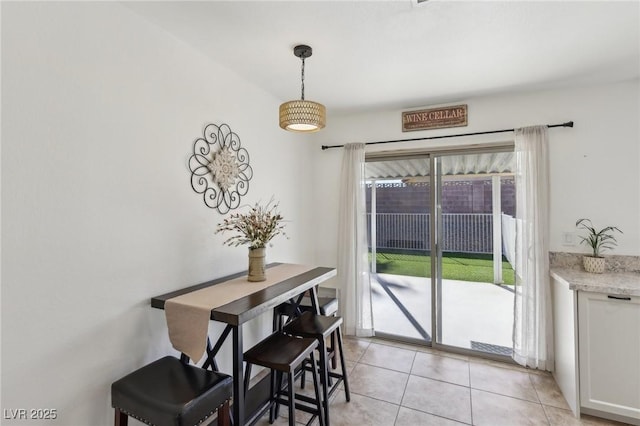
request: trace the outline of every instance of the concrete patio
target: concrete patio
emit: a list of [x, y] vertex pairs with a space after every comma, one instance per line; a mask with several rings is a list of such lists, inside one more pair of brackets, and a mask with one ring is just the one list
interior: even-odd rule
[[[482, 350], [497, 353], [507, 351], [512, 345], [513, 305], [513, 286], [501, 286], [488, 283], [469, 282], [442, 279], [442, 339], [441, 343], [462, 348]], [[385, 274], [372, 274], [372, 300], [374, 315], [374, 327], [377, 332], [427, 341], [431, 339], [431, 278], [426, 278]]]

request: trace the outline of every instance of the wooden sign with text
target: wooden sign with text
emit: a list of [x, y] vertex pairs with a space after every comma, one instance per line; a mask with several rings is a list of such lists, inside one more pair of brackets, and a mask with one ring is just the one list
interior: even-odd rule
[[467, 126], [467, 104], [459, 105], [404, 112], [402, 114], [402, 132], [442, 128]]

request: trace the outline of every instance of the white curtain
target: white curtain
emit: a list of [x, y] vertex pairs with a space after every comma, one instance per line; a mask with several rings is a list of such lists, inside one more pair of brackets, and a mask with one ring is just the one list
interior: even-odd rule
[[516, 273], [513, 348], [513, 359], [522, 365], [538, 369], [552, 371], [554, 366], [551, 294], [550, 288], [548, 239], [549, 235], [549, 177], [548, 154], [548, 128], [544, 126], [534, 126], [515, 130], [516, 180], [516, 219], [518, 224], [516, 235]]
[[345, 144], [342, 164], [339, 212], [338, 243], [338, 279], [342, 289], [340, 296], [341, 313], [344, 319], [344, 329], [346, 334], [364, 337], [373, 336], [373, 327], [370, 277], [369, 272], [366, 221], [365, 186], [364, 172], [365, 164], [364, 144]]
[[515, 269], [515, 253], [516, 231], [516, 219], [513, 217], [502, 212], [501, 217], [502, 241], [504, 249], [504, 255], [510, 264], [513, 269]]

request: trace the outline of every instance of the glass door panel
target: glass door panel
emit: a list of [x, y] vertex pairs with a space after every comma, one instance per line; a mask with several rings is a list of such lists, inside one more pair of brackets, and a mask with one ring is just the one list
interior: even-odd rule
[[431, 341], [431, 313], [430, 200], [430, 159], [426, 156], [366, 162], [367, 188], [367, 207], [372, 285], [372, 300], [375, 332], [377, 336], [385, 336], [423, 343]]
[[435, 185], [434, 189], [436, 234], [434, 238], [437, 249], [434, 257], [436, 330], [438, 344], [498, 355], [511, 355], [513, 318], [514, 276], [511, 266], [508, 239], [515, 236], [509, 231], [515, 211], [515, 189], [512, 171], [513, 152], [437, 156], [433, 158]]

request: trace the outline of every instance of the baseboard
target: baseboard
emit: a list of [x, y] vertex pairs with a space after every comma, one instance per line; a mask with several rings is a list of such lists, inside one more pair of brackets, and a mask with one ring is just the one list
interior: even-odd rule
[[589, 408], [581, 407], [580, 409], [580, 413], [616, 421], [629, 424], [631, 425], [640, 426], [640, 419], [601, 411]]

